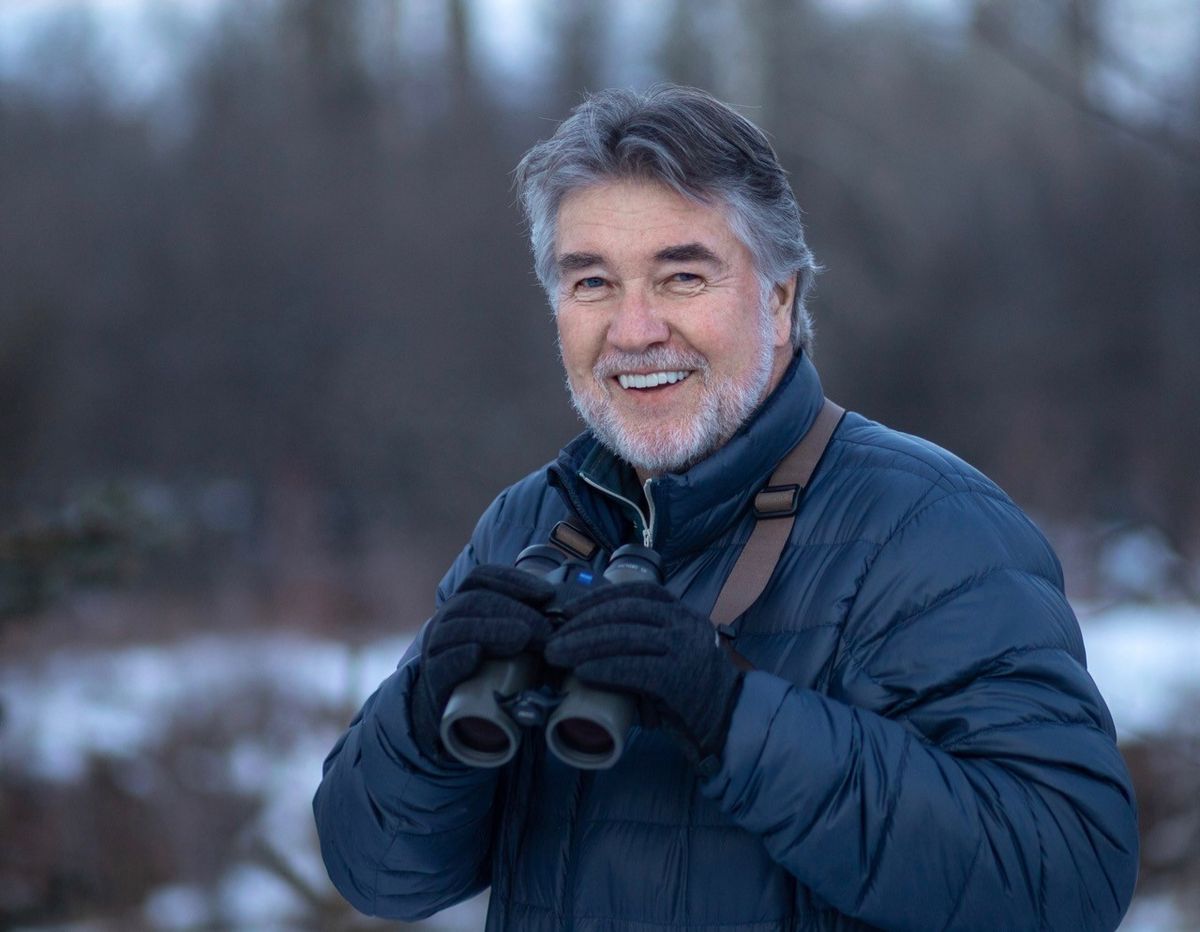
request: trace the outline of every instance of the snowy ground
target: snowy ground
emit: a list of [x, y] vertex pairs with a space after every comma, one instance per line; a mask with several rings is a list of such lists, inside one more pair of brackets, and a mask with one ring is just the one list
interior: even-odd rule
[[1162, 606], [1127, 605], [1100, 609], [1077, 606], [1087, 649], [1089, 669], [1112, 711], [1120, 739], [1131, 739], [1161, 730], [1169, 723], [1189, 714], [1200, 704], [1200, 608], [1190, 605]]
[[[303, 885], [326, 893], [329, 887], [317, 854], [309, 806], [324, 756], [350, 713], [395, 666], [408, 641], [391, 637], [355, 651], [332, 641], [275, 634], [249, 637], [203, 636], [165, 646], [135, 646], [105, 650], [60, 649], [35, 661], [0, 662], [0, 768], [20, 770], [46, 780], [70, 782], [83, 776], [92, 757], [136, 762], [182, 724], [221, 712], [221, 704], [238, 695], [271, 696], [322, 725], [297, 729], [283, 747], [251, 736], [233, 743], [223, 763], [222, 779], [240, 792], [265, 801], [255, 831]], [[1091, 671], [1111, 707], [1121, 737], [1128, 740], [1156, 732], [1200, 705], [1200, 610], [1197, 606], [1125, 606], [1098, 609], [1079, 606]], [[142, 915], [149, 929], [185, 929], [207, 924], [243, 929], [289, 928], [301, 923], [309, 907], [293, 885], [253, 860], [229, 866], [215, 894], [182, 884], [158, 888], [145, 902]], [[1123, 928], [1140, 932], [1181, 928], [1168, 901], [1137, 901]], [[482, 927], [483, 898], [436, 917], [429, 929], [474, 929]]]

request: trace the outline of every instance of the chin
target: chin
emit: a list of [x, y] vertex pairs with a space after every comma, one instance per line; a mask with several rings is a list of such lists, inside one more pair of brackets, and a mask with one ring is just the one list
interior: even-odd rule
[[637, 469], [650, 473], [681, 472], [703, 459], [719, 447], [727, 436], [722, 436], [720, 411], [715, 398], [684, 415], [657, 422], [640, 421], [631, 423], [617, 408], [612, 398], [602, 391], [581, 391], [571, 390], [571, 400], [578, 414], [605, 447]]
[[666, 425], [640, 430], [632, 430], [619, 427], [614, 430], [594, 428], [601, 441], [620, 457], [636, 468], [653, 473], [682, 472], [711, 453], [719, 444], [719, 440], [694, 422], [687, 425]]

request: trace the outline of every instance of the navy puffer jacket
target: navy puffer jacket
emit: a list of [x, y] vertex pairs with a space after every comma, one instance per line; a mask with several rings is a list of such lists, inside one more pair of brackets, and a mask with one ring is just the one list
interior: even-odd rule
[[[849, 413], [837, 431], [808, 489], [788, 545], [763, 595], [737, 623], [737, 649], [755, 664], [738, 700], [719, 772], [702, 780], [662, 732], [634, 728], [621, 761], [609, 771], [581, 772], [563, 765], [530, 733], [515, 761], [497, 771], [442, 767], [420, 756], [409, 733], [408, 700], [420, 659], [420, 639], [364, 707], [328, 758], [314, 805], [325, 862], [337, 889], [363, 912], [408, 919], [425, 917], [490, 885], [489, 929], [626, 932], [843, 929], [1115, 929], [1130, 899], [1136, 872], [1137, 838], [1133, 796], [1106, 706], [1087, 672], [1079, 628], [1063, 595], [1059, 564], [1041, 534], [1001, 491], [977, 471], [934, 446]], [[815, 417], [823, 395], [811, 363], [799, 355], [777, 390], [728, 445], [686, 473], [652, 480], [650, 515], [611, 494], [612, 459], [585, 433], [553, 463], [498, 496], [438, 590], [440, 602], [478, 562], [510, 564], [527, 544], [544, 542], [556, 521], [572, 516], [609, 549], [645, 534], [664, 557], [671, 592], [707, 614], [753, 526], [749, 501]]]

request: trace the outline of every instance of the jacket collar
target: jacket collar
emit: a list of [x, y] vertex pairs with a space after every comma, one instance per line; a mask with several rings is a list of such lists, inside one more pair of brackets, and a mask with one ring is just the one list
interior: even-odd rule
[[[804, 353], [797, 354], [774, 391], [726, 444], [686, 472], [661, 475], [651, 480], [648, 491], [652, 514], [652, 545], [667, 562], [708, 545], [743, 516], [752, 499], [767, 482], [777, 463], [800, 441], [818, 414], [824, 398], [817, 371]], [[550, 468], [550, 480], [576, 515], [608, 551], [635, 538], [635, 514], [616, 497], [629, 498], [637, 488], [636, 480], [629, 486], [632, 469], [603, 447], [589, 430], [573, 439]], [[634, 506], [646, 510], [646, 504], [639, 491], [633, 499]]]

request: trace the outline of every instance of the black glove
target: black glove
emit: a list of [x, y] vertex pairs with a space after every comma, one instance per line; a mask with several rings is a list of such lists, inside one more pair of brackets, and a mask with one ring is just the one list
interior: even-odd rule
[[704, 771], [711, 772], [725, 744], [733, 709], [740, 691], [742, 676], [717, 643], [713, 623], [680, 603], [663, 588], [646, 582], [606, 586], [566, 607], [567, 621], [549, 638], [544, 653], [547, 663], [572, 670], [581, 681], [593, 686], [632, 693], [650, 702], [668, 728], [682, 738], [685, 754]]
[[484, 564], [472, 570], [427, 625], [410, 711], [413, 736], [422, 754], [443, 764], [451, 760], [444, 754], [439, 735], [441, 718], [453, 689], [474, 674], [485, 658], [511, 657], [527, 651], [541, 651], [550, 632], [550, 623], [539, 609], [552, 599], [555, 590], [540, 577], [511, 567]]

